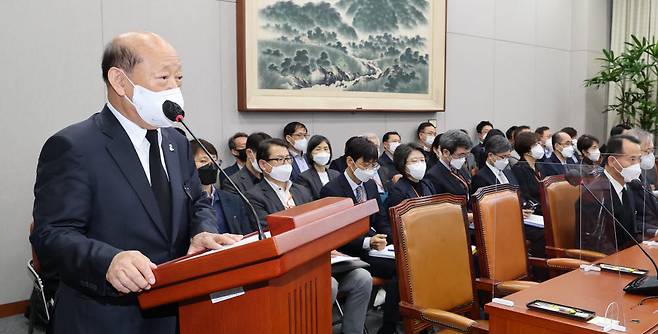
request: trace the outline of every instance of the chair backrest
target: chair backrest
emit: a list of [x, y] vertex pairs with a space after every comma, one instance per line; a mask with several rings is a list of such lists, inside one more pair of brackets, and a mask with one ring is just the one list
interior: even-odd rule
[[564, 249], [570, 249], [576, 247], [576, 212], [575, 207], [580, 194], [579, 187], [570, 185], [566, 180], [563, 175], [545, 177], [540, 184], [540, 191], [541, 203], [544, 216], [544, 222], [546, 245], [550, 247]]
[[444, 194], [406, 200], [396, 206], [389, 209], [390, 220], [392, 224], [401, 297], [401, 301], [407, 302], [422, 308], [432, 308], [449, 311], [470, 308], [475, 302], [470, 248], [467, 235], [466, 201], [464, 197]]
[[472, 197], [474, 217], [474, 222], [477, 238], [478, 257], [481, 276], [498, 281], [505, 281], [522, 279], [528, 276], [528, 262], [520, 199], [518, 193], [518, 188], [509, 184], [481, 187]]

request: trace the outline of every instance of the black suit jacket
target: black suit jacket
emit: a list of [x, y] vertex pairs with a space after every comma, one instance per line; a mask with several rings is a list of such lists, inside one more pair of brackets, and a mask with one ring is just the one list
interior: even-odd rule
[[[566, 170], [565, 165], [564, 166], [554, 152], [550, 158], [544, 160], [541, 164], [541, 168], [544, 173], [544, 176], [561, 175], [565, 174]], [[566, 164], [571, 166], [575, 162], [570, 158], [566, 160]]]
[[[305, 187], [309, 190], [311, 194], [313, 199], [316, 200], [320, 198], [320, 192], [323, 186], [318, 173], [315, 168], [309, 168], [307, 171], [303, 172], [297, 180], [297, 183]], [[337, 170], [327, 169], [329, 181], [336, 179], [340, 174]]]
[[486, 161], [486, 157], [484, 145], [481, 143], [478, 144], [471, 149], [471, 152], [475, 158], [475, 159], [478, 169], [482, 169], [485, 167]]
[[[582, 242], [579, 247], [585, 249], [611, 254], [633, 245], [632, 239], [620, 228], [615, 223], [613, 217], [602, 208], [585, 188], [581, 186], [581, 195], [575, 206], [576, 214], [576, 231], [583, 231], [575, 238], [577, 243]], [[635, 218], [636, 212], [633, 197], [629, 192], [629, 202], [626, 207], [623, 206], [612, 185], [605, 174], [601, 175], [588, 182], [588, 186], [594, 195], [610, 212], [614, 213], [614, 217], [626, 227], [634, 235], [640, 234], [635, 229]]]
[[637, 234], [643, 234], [642, 239], [652, 238], [655, 234], [658, 227], [658, 199], [651, 194], [647, 193], [639, 187], [631, 183], [629, 187], [633, 196], [633, 201], [636, 210], [635, 221], [635, 230]]
[[378, 162], [382, 169], [386, 169], [386, 174], [390, 177], [394, 176], [394, 175], [398, 174], [393, 161], [385, 152], [383, 153], [382, 153], [378, 160]]
[[470, 186], [470, 175], [461, 168], [458, 172], [469, 185], [469, 189], [456, 177], [452, 174], [450, 170], [439, 161], [426, 174], [427, 181], [431, 182], [434, 189], [437, 194], [447, 193], [456, 195], [460, 195], [468, 197]]
[[[392, 239], [391, 230], [385, 210], [381, 202], [378, 191], [377, 186], [373, 180], [363, 183], [366, 191], [367, 200], [376, 199], [379, 207], [379, 212], [370, 216], [370, 225], [377, 233], [386, 234], [389, 240]], [[342, 197], [351, 198], [356, 204], [356, 199], [353, 191], [344, 174], [340, 174], [337, 178], [329, 182], [323, 187], [320, 194], [322, 198], [329, 197]], [[370, 230], [365, 234], [353, 240], [339, 249], [342, 253], [360, 257], [366, 255], [368, 250], [364, 250], [362, 246], [365, 237], [375, 235], [374, 231]]]
[[404, 177], [398, 180], [393, 186], [388, 198], [388, 208], [393, 207], [401, 203], [402, 201], [407, 199], [420, 197], [433, 195], [435, 192], [433, 187], [431, 183], [426, 181], [427, 180], [422, 180], [416, 185], [416, 189], [414, 189], [414, 184], [408, 178]]
[[329, 168], [337, 171], [342, 174], [346, 169], [347, 167], [346, 159], [345, 155], [333, 160], [330, 164]]
[[[259, 183], [263, 179], [260, 179], [251, 174], [251, 173], [246, 166], [239, 171], [235, 174], [230, 177], [232, 181], [236, 184], [241, 192], [245, 193], [251, 189], [255, 185]], [[233, 186], [228, 180], [224, 180], [221, 189], [231, 193], [238, 194], [237, 190]]]
[[[261, 226], [267, 227], [266, 216], [284, 210], [285, 208], [274, 190], [267, 181], [263, 180], [246, 193], [246, 197], [255, 208]], [[313, 199], [308, 189], [300, 185], [293, 183], [290, 189], [291, 194], [296, 206], [304, 204], [313, 201]], [[250, 215], [250, 219], [254, 227], [256, 226], [252, 216]]]
[[[536, 171], [532, 169], [525, 160], [522, 159], [512, 167], [512, 171], [518, 182], [521, 196], [524, 201], [531, 201], [535, 203], [541, 203], [540, 192], [540, 180], [543, 179], [542, 173], [539, 164], [535, 164]], [[535, 210], [535, 214], [542, 215], [541, 205], [538, 205]]]
[[[492, 185], [499, 184], [498, 179], [491, 169], [485, 164], [485, 166], [479, 170], [477, 174], [473, 177], [470, 189], [471, 195], [476, 192], [479, 188]], [[506, 177], [511, 185], [519, 186], [519, 183], [515, 176], [509, 168], [502, 171]]]
[[256, 226], [251, 224], [246, 206], [241, 197], [235, 194], [220, 190], [216, 190], [225, 220], [229, 231], [228, 232], [232, 234], [246, 235], [256, 230]]
[[215, 216], [209, 198], [202, 190], [187, 140], [173, 128], [162, 129], [162, 150], [171, 186], [172, 230], [165, 230], [153, 192], [133, 145], [124, 129], [106, 105], [102, 111], [79, 123], [69, 126], [48, 139], [42, 148], [38, 163], [34, 191], [35, 199], [33, 211], [34, 227], [30, 240], [44, 268], [58, 272], [62, 281], [55, 298], [54, 332], [65, 333], [176, 333], [177, 321], [175, 313], [154, 311], [146, 313], [141, 311], [133, 294], [121, 296], [106, 280], [106, 273], [114, 255], [125, 250], [138, 250], [158, 265], [186, 254], [190, 238], [200, 232], [217, 232]]

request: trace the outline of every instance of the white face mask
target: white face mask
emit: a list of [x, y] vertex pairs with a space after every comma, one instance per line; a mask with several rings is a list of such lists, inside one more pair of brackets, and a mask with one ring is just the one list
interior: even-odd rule
[[552, 137], [549, 137], [545, 142], [545, 149], [549, 152], [553, 152]]
[[[624, 179], [624, 183], [629, 183], [636, 179], [640, 179], [639, 178], [642, 172], [642, 170], [639, 163], [623, 168], [620, 172], [613, 164], [613, 168], [619, 172]], [[621, 165], [617, 159], [615, 158], [616, 163], [621, 166]]]
[[426, 137], [425, 142], [426, 146], [432, 146], [433, 143], [435, 139], [435, 136], [430, 135], [426, 135]]
[[134, 86], [132, 102], [125, 94], [124, 96], [133, 106], [139, 115], [145, 122], [154, 127], [160, 128], [171, 127], [172, 123], [164, 114], [162, 105], [167, 100], [177, 103], [182, 108], [184, 108], [184, 100], [180, 88], [178, 87], [172, 89], [156, 92], [147, 89], [139, 85], [135, 85], [128, 77], [124, 72], [124, 74], [129, 82]]
[[252, 160], [251, 162], [252, 166], [258, 173], [262, 173], [262, 171], [258, 164], [256, 160]]
[[466, 161], [466, 157], [462, 157], [464, 158], [454, 159], [450, 160], [450, 164], [453, 168], [457, 169], [461, 169], [464, 164]]
[[293, 146], [297, 151], [301, 152], [305, 152], [307, 147], [308, 142], [309, 141], [305, 138], [297, 140], [296, 140]]
[[326, 152], [322, 152], [313, 155], [313, 161], [317, 164], [321, 166], [324, 166], [328, 164], [330, 159], [330, 153]]
[[389, 150], [392, 155], [395, 151], [401, 144], [400, 142], [390, 142], [389, 145]]
[[541, 145], [537, 144], [532, 147], [531, 152], [530, 152], [532, 157], [537, 160], [543, 158], [545, 154], [544, 148]]
[[567, 146], [563, 148], [562, 147], [561, 153], [564, 158], [568, 159], [573, 157], [575, 150], [573, 146]]
[[598, 161], [601, 155], [601, 153], [599, 149], [595, 149], [587, 154], [587, 158], [594, 162]]
[[355, 176], [362, 182], [366, 182], [372, 179], [377, 171], [376, 169], [365, 169], [355, 168], [353, 171]]
[[269, 174], [272, 178], [280, 182], [287, 182], [291, 179], [290, 178], [293, 168], [291, 164], [284, 164], [279, 166], [273, 167], [272, 168]]
[[426, 163], [424, 162], [419, 162], [409, 165], [407, 165], [409, 176], [417, 180], [422, 180], [424, 177], [426, 170]]
[[577, 138], [573, 138], [572, 140], [572, 144], [574, 147], [577, 146]]
[[500, 171], [504, 170], [509, 164], [509, 159], [507, 158], [502, 158], [504, 159], [499, 159], [494, 162], [494, 167]]
[[646, 170], [653, 169], [655, 166], [655, 157], [654, 153], [649, 153], [651, 154], [643, 155], [641, 158], [641, 164], [640, 162], [641, 169]]

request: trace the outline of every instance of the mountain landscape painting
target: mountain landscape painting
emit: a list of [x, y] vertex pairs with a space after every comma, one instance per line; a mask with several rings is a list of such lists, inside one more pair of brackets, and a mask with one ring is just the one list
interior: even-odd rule
[[[247, 56], [247, 67], [252, 67], [247, 77], [253, 89], [268, 91], [270, 95], [277, 91], [289, 96], [311, 95], [318, 92], [324, 96], [349, 97], [367, 96], [359, 93], [425, 95], [437, 95], [432, 83], [437, 80], [442, 94], [443, 87], [445, 52], [445, 1], [431, 0], [244, 0], [247, 10], [244, 36], [246, 40]], [[436, 71], [442, 72], [437, 77]]]

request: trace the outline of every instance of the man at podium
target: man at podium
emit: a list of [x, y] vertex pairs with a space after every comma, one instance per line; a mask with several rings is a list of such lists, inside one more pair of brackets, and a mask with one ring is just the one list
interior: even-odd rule
[[[292, 183], [290, 179], [292, 172], [292, 158], [284, 141], [280, 139], [269, 139], [261, 143], [257, 151], [257, 160], [264, 176], [264, 180], [248, 192], [247, 196], [257, 212], [261, 224], [266, 225], [265, 219], [267, 215], [307, 203], [313, 200], [309, 190], [303, 186]], [[362, 334], [372, 287], [372, 277], [366, 269], [356, 268], [332, 277], [332, 296], [334, 301], [338, 292], [345, 293], [346, 300], [343, 306], [344, 310], [344, 315], [342, 323], [342, 333], [349, 334]]]
[[59, 272], [61, 283], [55, 297], [55, 310], [51, 324], [53, 333], [177, 333], [177, 315], [175, 306], [146, 311], [140, 310], [135, 293], [149, 289], [156, 282], [152, 270], [159, 264], [207, 248], [215, 249], [238, 240], [240, 236], [218, 234], [213, 210], [209, 198], [202, 190], [187, 140], [173, 128], [162, 112], [162, 103], [167, 99], [184, 106], [180, 88], [182, 76], [180, 59], [172, 46], [155, 33], [129, 33], [114, 38], [105, 49], [102, 62], [102, 74], [106, 85], [108, 101], [100, 112], [81, 122], [65, 128], [47, 140], [39, 157], [34, 191], [35, 199], [33, 212], [34, 226], [30, 239], [45, 270]]

